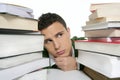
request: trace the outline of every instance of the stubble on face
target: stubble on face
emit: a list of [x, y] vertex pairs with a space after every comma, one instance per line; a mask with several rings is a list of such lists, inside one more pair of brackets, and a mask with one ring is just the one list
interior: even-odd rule
[[45, 47], [48, 51], [49, 53], [55, 57], [64, 56], [69, 56], [72, 48], [72, 46], [70, 38], [70, 33], [69, 29], [65, 29], [63, 25], [58, 22], [56, 22], [54, 23], [47, 28], [41, 31], [41, 33], [45, 35]]

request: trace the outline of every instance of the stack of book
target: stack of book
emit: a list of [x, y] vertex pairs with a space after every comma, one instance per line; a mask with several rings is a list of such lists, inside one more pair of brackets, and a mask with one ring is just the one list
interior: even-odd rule
[[[85, 33], [85, 37], [89, 39], [85, 40], [80, 40], [75, 42], [75, 48], [78, 49], [79, 52], [78, 61], [79, 62], [89, 68], [89, 70], [86, 69], [88, 75], [94, 79], [92, 80], [120, 80], [120, 17], [119, 19], [120, 15], [119, 9], [120, 7], [120, 3], [101, 3], [99, 4], [92, 4], [90, 10], [92, 14], [90, 14], [89, 19], [89, 21], [87, 21], [85, 26], [82, 27], [82, 29]], [[91, 70], [95, 71], [97, 73], [92, 73]]]
[[49, 66], [49, 59], [45, 58], [43, 58], [42, 54], [44, 42], [44, 36], [39, 32], [37, 27], [38, 25], [38, 21], [31, 16], [32, 10], [28, 8], [11, 4], [0, 3], [0, 52], [0, 79], [3, 80], [12, 80], [22, 76], [29, 73], [40, 69], [44, 67]]
[[0, 13], [8, 13], [14, 15], [20, 16], [21, 17], [30, 18], [34, 18], [33, 11], [32, 9], [18, 5], [13, 4], [1, 3], [0, 4]]

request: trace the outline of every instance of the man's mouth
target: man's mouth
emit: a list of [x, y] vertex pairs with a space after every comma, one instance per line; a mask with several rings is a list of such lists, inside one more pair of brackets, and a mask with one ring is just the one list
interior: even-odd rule
[[60, 55], [64, 54], [65, 52], [65, 50], [61, 50], [63, 51], [58, 51], [57, 54]]

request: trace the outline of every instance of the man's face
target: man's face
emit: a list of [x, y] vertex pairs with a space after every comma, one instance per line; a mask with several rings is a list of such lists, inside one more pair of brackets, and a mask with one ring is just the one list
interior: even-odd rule
[[44, 44], [45, 48], [47, 49], [49, 53], [55, 57], [63, 56], [66, 57], [64, 56], [69, 56], [72, 48], [72, 44], [70, 38], [70, 33], [69, 29], [66, 30], [62, 24], [58, 22], [56, 22], [54, 23], [47, 28], [42, 30], [41, 33], [45, 35], [45, 39]]

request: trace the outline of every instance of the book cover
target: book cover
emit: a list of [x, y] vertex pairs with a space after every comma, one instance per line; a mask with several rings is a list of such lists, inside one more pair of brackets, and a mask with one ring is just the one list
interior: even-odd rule
[[16, 15], [22, 17], [30, 18], [34, 18], [33, 13], [32, 15], [33, 11], [33, 10], [29, 8], [23, 6], [12, 4], [4, 3], [0, 3], [0, 13], [7, 13], [12, 15]]
[[93, 24], [90, 25], [82, 26], [82, 30], [86, 31], [87, 30], [92, 30], [103, 29], [116, 28], [120, 28], [120, 21], [107, 21], [109, 22], [105, 22]]
[[25, 30], [29, 30], [38, 31], [38, 21], [36, 19], [32, 19], [26, 18], [21, 17], [8, 14], [1, 14], [0, 12], [0, 29], [14, 29]]
[[78, 60], [77, 61], [82, 64], [100, 73], [110, 78], [119, 78], [120, 76], [120, 57], [112, 56], [103, 54], [99, 54], [95, 52], [89, 51], [78, 50], [78, 54], [79, 52], [78, 56]]
[[120, 37], [120, 29], [116, 29], [112, 28], [110, 29], [106, 29], [94, 30], [90, 30], [84, 31], [85, 33], [85, 37]]
[[93, 12], [98, 9], [102, 8], [111, 7], [109, 8], [117, 7], [115, 8], [120, 8], [120, 3], [118, 2], [112, 2], [110, 3], [101, 3], [91, 4], [90, 7], [90, 11]]
[[92, 41], [97, 42], [107, 42], [116, 43], [120, 43], [120, 37], [87, 37], [88, 41], [90, 41], [94, 42]]
[[103, 54], [112, 55], [116, 56], [120, 56], [120, 42], [113, 42], [99, 41], [95, 41], [89, 40], [91, 41], [85, 40], [77, 40], [79, 41], [75, 41], [75, 48], [78, 49], [82, 50], [91, 51]]
[[63, 71], [59, 69], [46, 69], [48, 70], [45, 69], [41, 70], [28, 74], [25, 75], [19, 79], [16, 80], [91, 80], [93, 79], [89, 79], [91, 78], [87, 76], [84, 72], [76, 70], [67, 71]]
[[120, 12], [118, 7], [104, 7], [106, 8], [101, 8], [96, 10], [91, 14], [89, 15], [89, 19], [92, 20], [93, 20], [100, 17], [111, 17], [112, 16], [117, 17], [118, 16], [119, 18], [120, 14], [119, 15]]
[[112, 16], [108, 17], [102, 17], [96, 18], [91, 20], [90, 18], [89, 21], [86, 21], [86, 25], [89, 25], [99, 23], [111, 21], [120, 21], [120, 16]]
[[43, 58], [42, 55], [42, 51], [38, 52], [36, 52], [25, 54], [15, 56], [3, 58], [0, 58], [0, 68], [3, 69], [4, 69], [16, 66], [22, 64], [32, 61]]
[[2, 70], [4, 69], [0, 70], [0, 79], [3, 80], [12, 80], [22, 76], [33, 71], [35, 71], [45, 67], [49, 66], [49, 59], [47, 58], [44, 58], [40, 59], [26, 63], [21, 65], [9, 68]]
[[23, 54], [34, 52], [41, 51], [43, 50], [44, 38], [44, 36], [39, 34], [0, 34], [0, 45], [1, 43], [0, 49], [1, 53], [0, 51], [0, 58], [11, 56], [13, 56]]
[[[47, 72], [49, 71], [47, 69], [42, 69], [37, 71], [33, 71], [33, 72], [25, 74], [25, 75], [21, 76], [21, 77], [13, 80], [48, 80], [47, 78]], [[49, 80], [50, 80], [50, 79]]]

